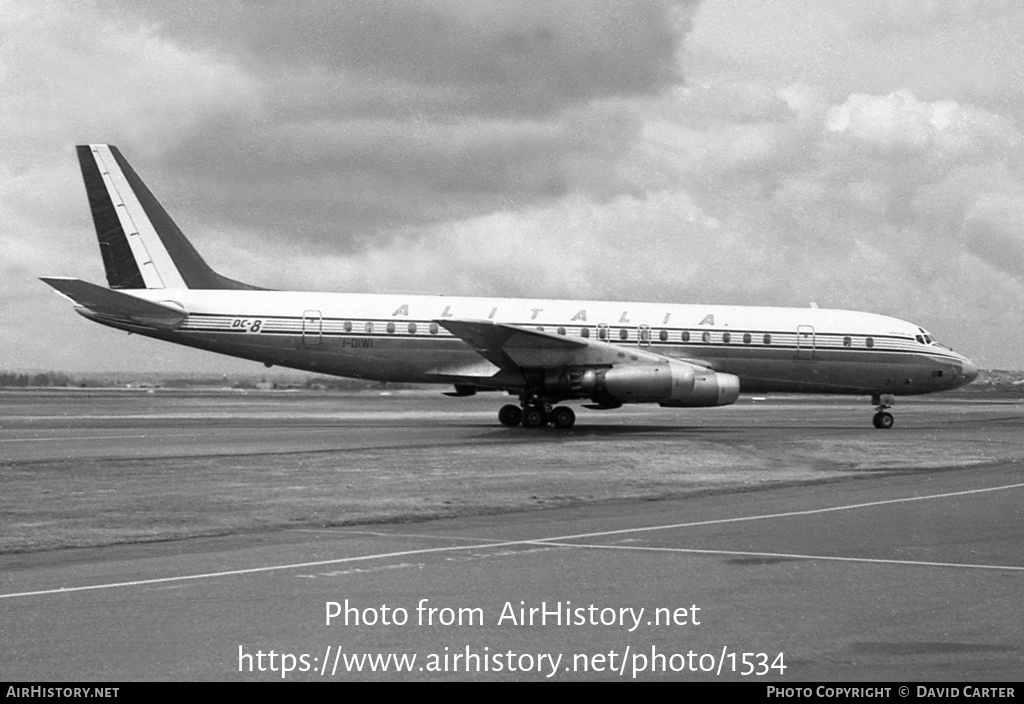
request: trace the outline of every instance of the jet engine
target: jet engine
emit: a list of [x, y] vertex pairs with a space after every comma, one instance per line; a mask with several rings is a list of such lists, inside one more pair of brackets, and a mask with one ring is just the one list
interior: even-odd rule
[[667, 360], [663, 363], [619, 365], [614, 367], [551, 371], [545, 375], [543, 387], [546, 394], [559, 398], [590, 398], [600, 405], [617, 406], [626, 403], [656, 402], [663, 406], [684, 407], [720, 406], [735, 403], [739, 394], [739, 378], [733, 375], [721, 373], [673, 360]]

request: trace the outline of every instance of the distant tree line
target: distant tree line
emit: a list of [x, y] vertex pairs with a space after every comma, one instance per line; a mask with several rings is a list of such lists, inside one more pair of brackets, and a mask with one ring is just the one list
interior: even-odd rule
[[56, 372], [49, 372], [33, 374], [20, 374], [8, 372], [0, 372], [0, 387], [66, 387], [74, 384], [72, 377], [64, 373]]
[[[63, 372], [21, 373], [0, 371], [0, 388], [59, 387], [86, 387], [90, 388], [121, 387], [164, 388], [179, 389], [219, 387], [232, 387], [238, 389], [255, 389], [267, 386], [267, 376], [243, 377], [215, 374], [194, 376], [189, 378], [162, 378], [144, 374], [133, 375], [131, 384], [109, 375], [80, 374], [77, 378]], [[317, 376], [304, 378], [300, 375], [270, 380], [269, 388], [290, 389], [347, 391], [416, 389], [422, 385], [389, 383], [347, 378]]]

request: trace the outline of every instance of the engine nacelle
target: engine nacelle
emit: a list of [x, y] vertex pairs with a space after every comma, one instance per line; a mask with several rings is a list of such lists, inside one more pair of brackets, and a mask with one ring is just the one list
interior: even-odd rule
[[739, 392], [739, 379], [733, 375], [720, 373], [695, 367], [686, 363], [669, 360], [662, 364], [643, 364], [623, 365], [607, 369], [592, 369], [584, 371], [579, 381], [581, 391], [598, 403], [627, 403], [656, 402], [664, 406], [709, 406], [726, 405], [736, 402]]
[[694, 373], [694, 383], [692, 392], [682, 399], [658, 402], [662, 407], [703, 407], [731, 405], [737, 401], [740, 393], [740, 381], [737, 376], [730, 374], [708, 370], [697, 369]]

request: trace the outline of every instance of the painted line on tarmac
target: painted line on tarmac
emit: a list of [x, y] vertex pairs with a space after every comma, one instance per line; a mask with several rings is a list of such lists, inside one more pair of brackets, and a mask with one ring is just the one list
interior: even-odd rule
[[[12, 593], [0, 595], [0, 599], [70, 593], [75, 592], [138, 586], [271, 572], [389, 558], [514, 546], [532, 546], [584, 539], [720, 524], [819, 514], [863, 508], [946, 498], [1022, 488], [1024, 482], [993, 487], [852, 504], [841, 506], [740, 517], [593, 532], [544, 538], [505, 541], [497, 543], [481, 542], [471, 545], [449, 546], [390, 552], [307, 562], [276, 565], [170, 577]], [[600, 547], [588, 545], [588, 548]]]
[[530, 545], [536, 541], [519, 540], [500, 543], [482, 543], [478, 544], [417, 549], [298, 563], [249, 568], [197, 574], [74, 587], [70, 587], [6, 594], [0, 594], [0, 599], [19, 597], [69, 593], [73, 592], [138, 586], [261, 573], [348, 563], [353, 562], [407, 556], [520, 545]]
[[200, 436], [202, 433], [162, 433], [160, 434], [139, 434], [96, 436], [76, 436], [54, 437], [53, 436], [34, 438], [0, 438], [0, 443], [31, 442], [47, 442], [64, 441], [87, 440], [107, 440], [130, 439], [153, 439], [157, 440], [169, 437], [187, 437]]
[[607, 545], [578, 543], [556, 542], [546, 540], [536, 544], [583, 549], [638, 551], [663, 552], [704, 555], [713, 555], [818, 561], [834, 561], [892, 565], [955, 568], [963, 568], [987, 570], [1019, 571], [1024, 572], [1024, 566], [975, 564], [971, 563], [958, 563], [877, 558], [868, 558], [804, 554], [706, 549], [644, 546]]
[[908, 497], [853, 504], [824, 508], [793, 511], [723, 519], [715, 519], [657, 526], [611, 530], [542, 539], [538, 539], [533, 542], [544, 541], [573, 540], [597, 537], [712, 525], [811, 515], [888, 505], [954, 497], [1020, 488], [1024, 488], [1024, 482], [1007, 485], [912, 497]]
[[463, 536], [455, 536], [440, 534], [394, 533], [379, 531], [359, 531], [327, 528], [319, 529], [296, 528], [289, 532], [296, 532], [322, 534], [327, 534], [333, 536], [366, 536], [392, 538], [403, 538], [452, 541], [471, 541], [478, 544], [495, 544], [506, 542], [496, 539], [488, 539]]

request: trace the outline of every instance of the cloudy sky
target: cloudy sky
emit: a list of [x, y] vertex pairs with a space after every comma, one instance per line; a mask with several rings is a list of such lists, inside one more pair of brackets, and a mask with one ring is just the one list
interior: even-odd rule
[[910, 319], [987, 368], [1024, 368], [1024, 5], [1016, 0], [587, 0], [314, 0], [294, 3], [1, 0], [0, 33], [0, 369], [111, 370], [255, 370], [259, 367], [120, 333], [85, 321], [35, 277], [55, 273], [106, 283], [73, 148], [77, 143], [106, 142], [118, 145], [211, 264], [225, 275], [267, 287], [308, 290], [616, 299], [853, 308]]

